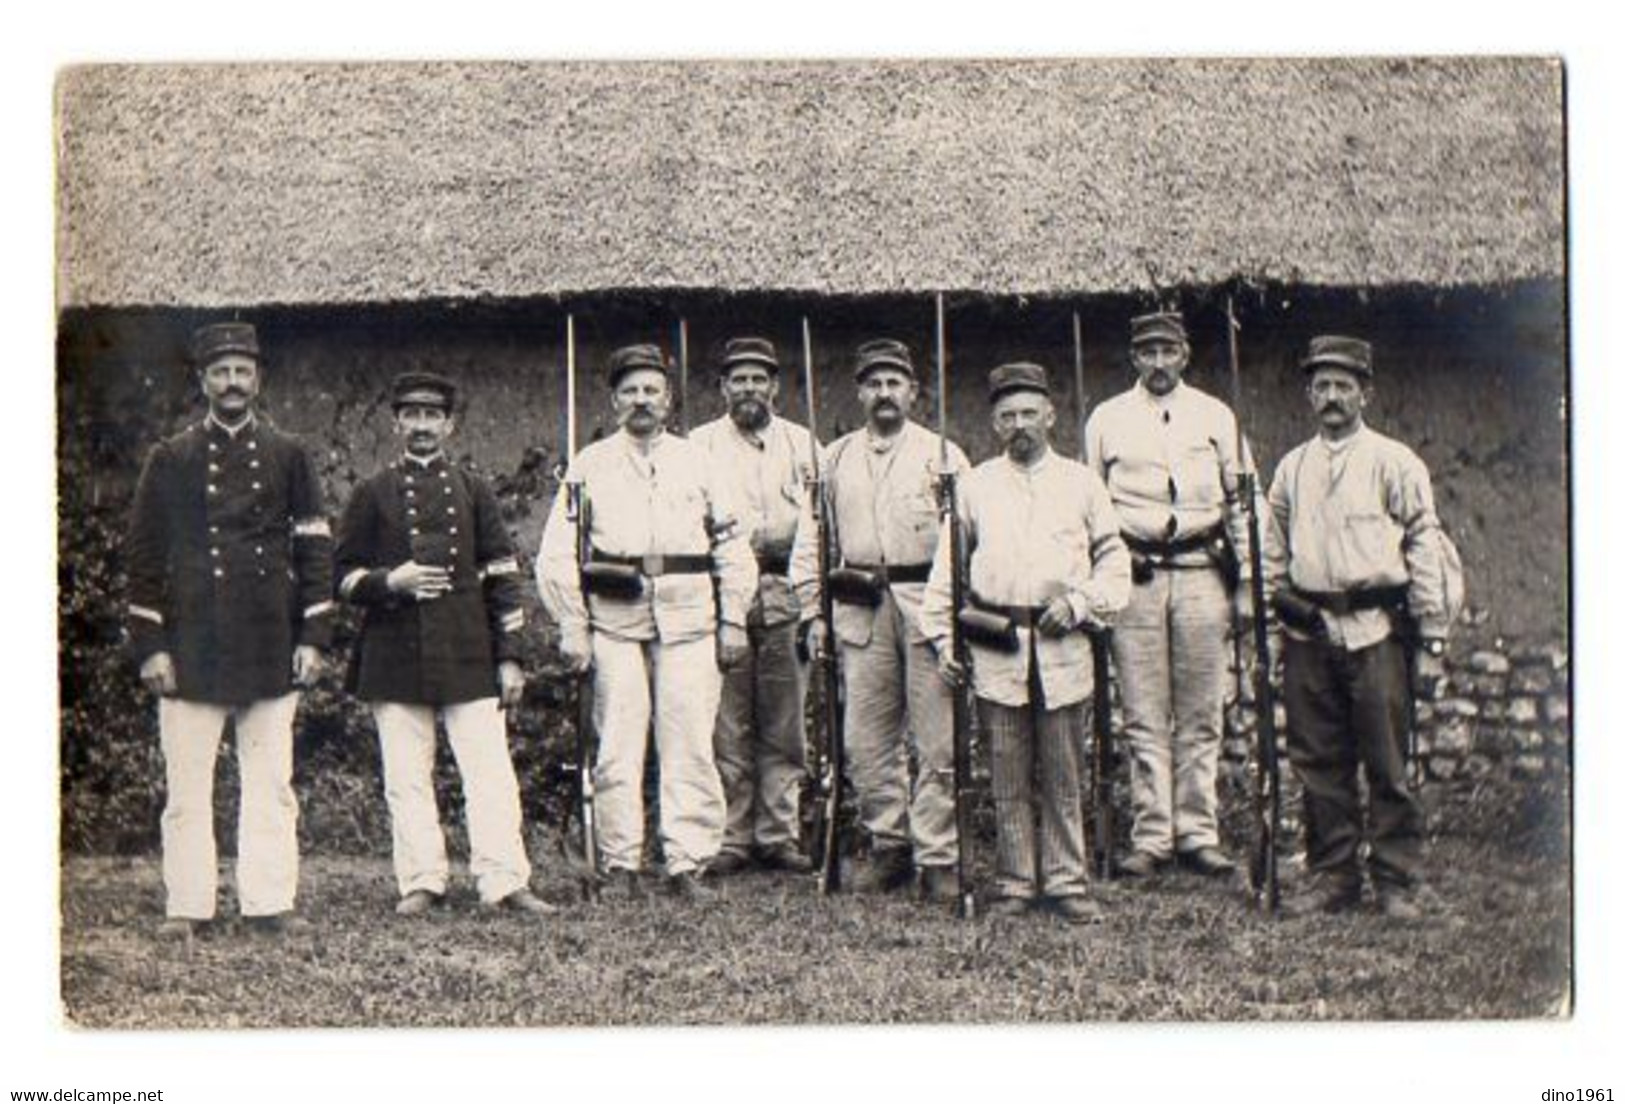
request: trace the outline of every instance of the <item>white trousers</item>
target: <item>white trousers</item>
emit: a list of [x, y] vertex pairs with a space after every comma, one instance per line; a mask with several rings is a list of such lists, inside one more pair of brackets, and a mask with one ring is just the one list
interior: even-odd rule
[[216, 909], [218, 866], [214, 829], [213, 786], [218, 749], [226, 720], [233, 717], [240, 782], [236, 878], [240, 911], [245, 916], [267, 916], [289, 911], [294, 907], [298, 873], [297, 804], [292, 787], [292, 724], [299, 695], [291, 693], [237, 707], [162, 697], [159, 702], [160, 743], [165, 763], [167, 795], [161, 826], [167, 916], [198, 920], [213, 919]]
[[714, 759], [713, 734], [721, 683], [712, 634], [686, 642], [627, 641], [599, 632], [593, 633], [594, 719], [600, 741], [594, 774], [601, 850], [605, 869], [640, 869], [643, 849], [643, 783], [651, 715], [660, 767], [659, 830], [669, 874], [701, 868], [718, 854], [722, 842], [726, 810], [722, 784]]
[[1218, 571], [1210, 569], [1157, 570], [1149, 582], [1135, 584], [1128, 607], [1119, 616], [1113, 633], [1114, 659], [1122, 695], [1125, 733], [1131, 756], [1131, 788], [1134, 813], [1132, 848], [1161, 858], [1219, 843], [1216, 787], [1231, 605]]
[[470, 866], [481, 901], [492, 903], [529, 884], [531, 869], [523, 843], [519, 790], [508, 747], [505, 722], [495, 697], [442, 706], [379, 702], [371, 704], [380, 739], [386, 798], [391, 816], [394, 871], [401, 896], [421, 889], [440, 896], [446, 892], [449, 870], [433, 779], [436, 741], [436, 712], [443, 721], [462, 782], [469, 839]]

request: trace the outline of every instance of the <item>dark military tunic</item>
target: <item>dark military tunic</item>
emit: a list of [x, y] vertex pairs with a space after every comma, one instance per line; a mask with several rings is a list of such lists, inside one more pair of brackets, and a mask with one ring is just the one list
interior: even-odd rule
[[[407, 455], [357, 487], [340, 520], [336, 554], [340, 596], [365, 608], [365, 621], [348, 687], [364, 700], [437, 705], [470, 701], [497, 695], [496, 663], [518, 659], [519, 632], [524, 623], [519, 566], [494, 494], [482, 480], [450, 465], [441, 454], [426, 463]], [[435, 599], [423, 602], [389, 591], [386, 580], [391, 569], [409, 561], [448, 567], [453, 590]]]
[[292, 688], [292, 653], [296, 644], [326, 646], [332, 633], [331, 538], [315, 467], [302, 443], [256, 418], [233, 434], [210, 417], [157, 445], [149, 455], [137, 486], [128, 541], [130, 647], [138, 664], [161, 650], [171, 653], [181, 699], [220, 704], [242, 704], [284, 694]]

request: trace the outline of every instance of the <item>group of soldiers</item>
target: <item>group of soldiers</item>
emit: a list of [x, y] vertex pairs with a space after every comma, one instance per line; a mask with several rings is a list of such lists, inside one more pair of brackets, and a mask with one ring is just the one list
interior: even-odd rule
[[[635, 900], [654, 888], [644, 869], [645, 781], [651, 733], [657, 758], [661, 888], [684, 899], [711, 898], [714, 881], [752, 868], [810, 873], [799, 810], [810, 758], [805, 723], [810, 662], [838, 663], [844, 764], [869, 849], [851, 887], [955, 902], [967, 893], [955, 785], [955, 695], [969, 687], [990, 757], [997, 846], [985, 911], [1008, 917], [1042, 909], [1078, 925], [1100, 922], [1087, 854], [1081, 769], [1091, 708], [1109, 708], [1092, 650], [1110, 640], [1130, 756], [1133, 828], [1118, 874], [1151, 880], [1172, 864], [1222, 879], [1236, 866], [1221, 844], [1215, 791], [1231, 633], [1253, 616], [1248, 564], [1260, 563], [1288, 719], [1288, 754], [1303, 785], [1308, 871], [1295, 910], [1337, 912], [1358, 905], [1367, 872], [1383, 915], [1418, 915], [1423, 815], [1406, 773], [1412, 666], [1438, 668], [1460, 570], [1434, 511], [1428, 471], [1412, 451], [1364, 424], [1374, 376], [1371, 346], [1346, 336], [1314, 338], [1302, 363], [1317, 434], [1284, 457], [1261, 504], [1234, 411], [1182, 380], [1191, 350], [1181, 315], [1164, 311], [1132, 320], [1133, 386], [1090, 413], [1080, 460], [1059, 455], [1051, 441], [1057, 417], [1047, 370], [1030, 362], [998, 365], [986, 377], [997, 455], [977, 465], [913, 414], [922, 390], [911, 349], [889, 338], [859, 345], [851, 369], [864, 424], [826, 446], [778, 413], [780, 355], [760, 336], [727, 341], [717, 368], [725, 415], [683, 437], [671, 431], [673, 366], [658, 345], [619, 347], [604, 368], [617, 430], [572, 456], [544, 530], [534, 576], [568, 668], [591, 683], [593, 866], [607, 895]], [[167, 936], [188, 936], [217, 911], [212, 780], [224, 722], [233, 717], [242, 783], [236, 889], [244, 918], [269, 932], [299, 927], [291, 730], [299, 691], [316, 677], [340, 601], [366, 611], [346, 687], [371, 708], [380, 740], [400, 915], [443, 907], [449, 870], [432, 777], [438, 726], [444, 727], [463, 782], [472, 874], [483, 906], [541, 916], [556, 909], [533, 892], [504, 714], [522, 699], [525, 571], [488, 485], [446, 456], [460, 403], [455, 383], [428, 371], [400, 374], [390, 392], [399, 458], [355, 488], [333, 535], [309, 452], [255, 413], [262, 353], [253, 326], [233, 321], [200, 328], [191, 351], [208, 414], [152, 451], [138, 483], [128, 547], [130, 638], [143, 683], [156, 694], [168, 795], [162, 823]], [[1246, 511], [1265, 518], [1263, 549], [1250, 549]]]

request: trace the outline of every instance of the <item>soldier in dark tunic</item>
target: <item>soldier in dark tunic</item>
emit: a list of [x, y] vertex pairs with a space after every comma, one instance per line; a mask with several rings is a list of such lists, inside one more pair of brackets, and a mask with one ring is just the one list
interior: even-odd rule
[[502, 711], [518, 705], [524, 684], [517, 643], [524, 623], [519, 566], [494, 495], [485, 482], [450, 464], [442, 445], [454, 428], [455, 386], [433, 373], [407, 372], [394, 381], [392, 407], [404, 451], [400, 459], [357, 487], [344, 512], [338, 535], [337, 559], [340, 596], [367, 611], [348, 687], [370, 705], [377, 723], [391, 820], [400, 916], [421, 915], [442, 901], [447, 890], [448, 864], [432, 777], [437, 719], [444, 724], [463, 782], [473, 875], [483, 904], [538, 915], [555, 911], [529, 890], [531, 870], [523, 843], [520, 802]]
[[185, 936], [216, 914], [217, 864], [213, 825], [213, 781], [216, 757], [225, 721], [233, 718], [241, 782], [236, 879], [241, 913], [258, 927], [275, 932], [303, 924], [293, 913], [297, 881], [296, 800], [291, 786], [292, 725], [299, 689], [312, 684], [331, 633], [331, 535], [313, 462], [302, 444], [254, 414], [261, 383], [257, 334], [249, 323], [218, 323], [197, 330], [191, 352], [210, 411], [201, 422], [158, 444], [148, 457], [137, 487], [128, 542], [130, 643], [143, 683], [159, 697], [159, 728], [168, 790], [162, 825], [166, 915], [161, 936]]

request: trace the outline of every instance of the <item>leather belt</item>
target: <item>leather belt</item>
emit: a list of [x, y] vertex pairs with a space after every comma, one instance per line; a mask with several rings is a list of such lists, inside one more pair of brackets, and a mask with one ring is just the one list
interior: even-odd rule
[[1025, 628], [1034, 628], [1046, 608], [1039, 606], [1012, 606], [986, 602], [974, 596], [971, 601], [973, 607], [1010, 619], [1015, 625]]
[[1132, 552], [1156, 560], [1165, 560], [1182, 554], [1207, 548], [1223, 531], [1222, 526], [1213, 526], [1203, 531], [1166, 541], [1147, 540], [1125, 533], [1122, 538]]
[[790, 558], [787, 553], [773, 553], [757, 552], [756, 557], [759, 574], [777, 576], [787, 576], [789, 572]]
[[593, 559], [599, 562], [635, 567], [645, 576], [653, 577], [676, 574], [693, 574], [710, 573], [712, 566], [711, 556], [701, 554], [649, 554], [638, 556], [625, 556], [594, 550]]
[[1307, 591], [1293, 586], [1293, 591], [1304, 599], [1333, 614], [1343, 616], [1369, 609], [1385, 609], [1394, 610], [1405, 605], [1409, 587], [1402, 585], [1388, 586], [1355, 588], [1345, 591], [1329, 592]]
[[849, 562], [842, 566], [855, 570], [873, 574], [884, 584], [908, 583], [922, 583], [928, 580], [931, 567], [930, 562], [911, 564], [883, 564], [873, 565]]

